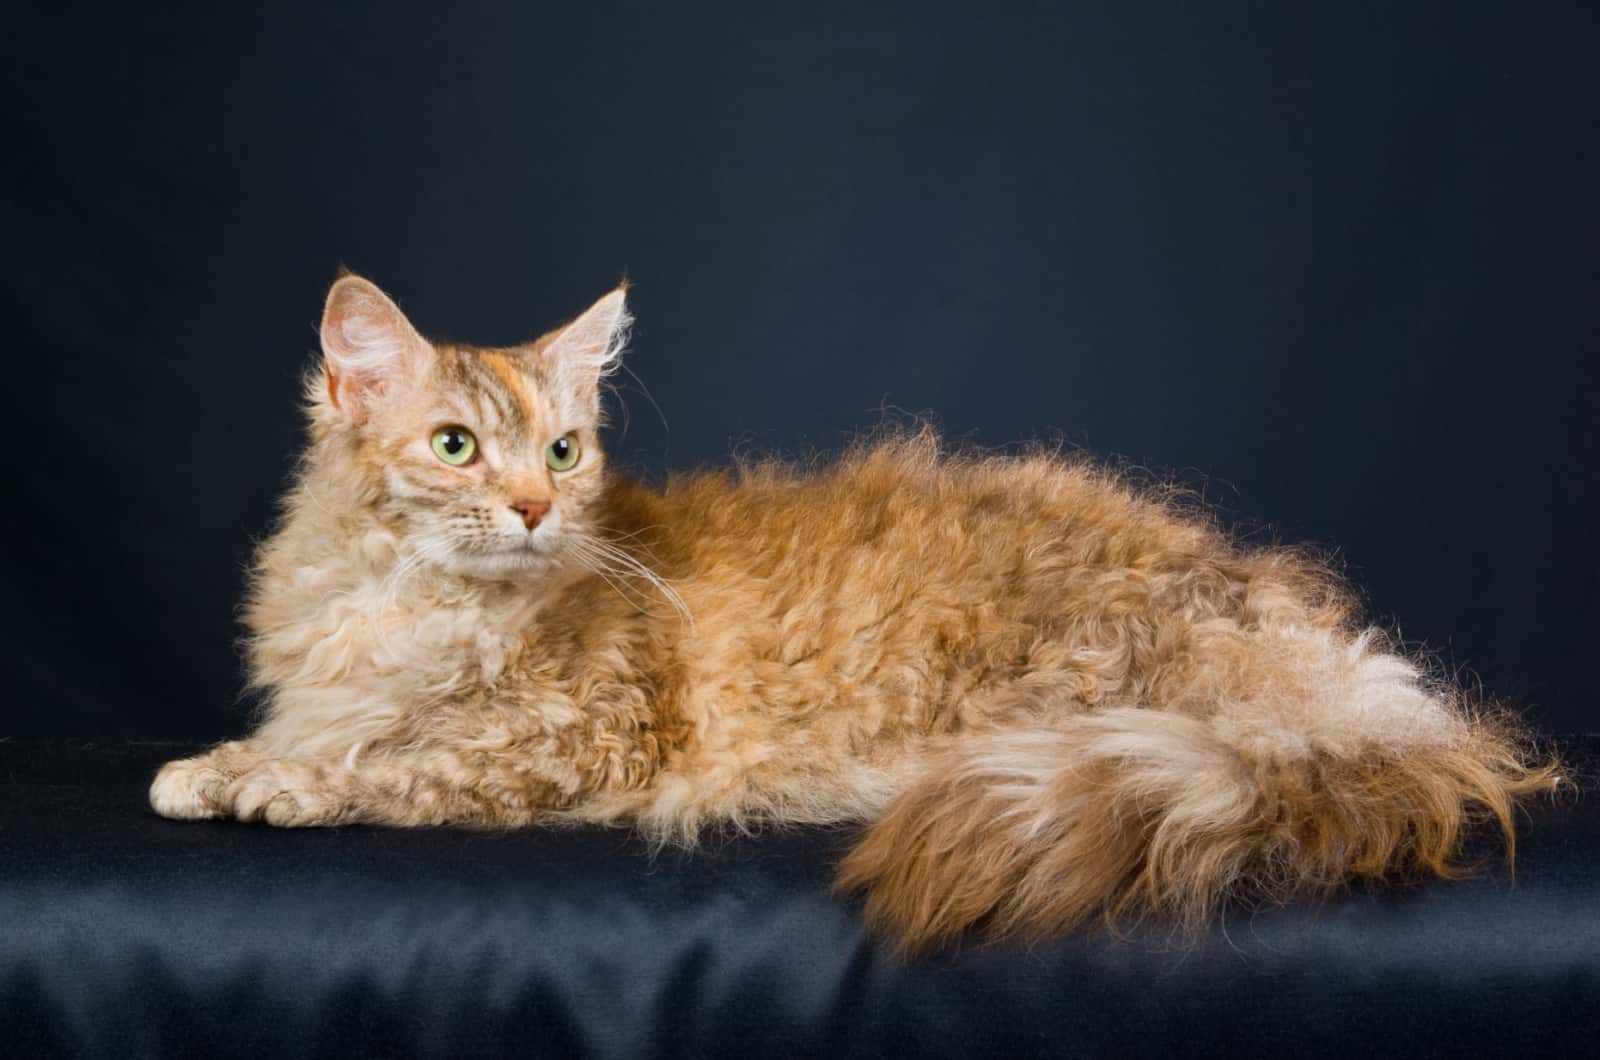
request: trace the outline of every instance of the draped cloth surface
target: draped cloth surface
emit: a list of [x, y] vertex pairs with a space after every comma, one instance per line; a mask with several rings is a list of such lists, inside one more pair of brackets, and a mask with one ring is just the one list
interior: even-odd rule
[[1600, 809], [1591, 798], [1533, 810], [1524, 820], [1515, 882], [1493, 863], [1477, 878], [1353, 892], [1273, 910], [1232, 909], [1198, 945], [1180, 948], [1150, 927], [1117, 939], [1091, 932], [1039, 945], [961, 946], [913, 960], [899, 960], [864, 933], [856, 900], [829, 894], [830, 867], [851, 841], [852, 830], [798, 830], [709, 842], [697, 852], [652, 854], [626, 832], [579, 828], [502, 833], [364, 828], [288, 831], [229, 823], [170, 823], [147, 810], [144, 791], [159, 762], [189, 750], [175, 745], [0, 742], [0, 1034], [7, 1055], [552, 1055], [1216, 1055], [1273, 1049], [1300, 1056], [1496, 1053], [1588, 1055], [1600, 1022]]

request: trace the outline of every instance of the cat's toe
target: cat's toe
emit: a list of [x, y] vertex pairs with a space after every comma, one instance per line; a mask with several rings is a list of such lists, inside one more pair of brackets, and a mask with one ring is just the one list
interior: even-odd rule
[[170, 762], [163, 766], [151, 785], [148, 796], [151, 807], [161, 816], [176, 820], [195, 820], [215, 818], [226, 815], [222, 797], [230, 778], [201, 759], [184, 759]]
[[329, 792], [322, 790], [316, 770], [290, 762], [261, 764], [243, 774], [229, 787], [225, 797], [232, 810], [233, 816], [242, 821], [260, 822], [277, 827], [308, 827], [333, 823], [338, 805]]

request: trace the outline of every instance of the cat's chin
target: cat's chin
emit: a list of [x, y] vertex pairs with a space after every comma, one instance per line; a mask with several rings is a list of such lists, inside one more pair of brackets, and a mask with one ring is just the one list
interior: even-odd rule
[[521, 547], [516, 547], [481, 553], [464, 553], [452, 555], [442, 565], [452, 572], [465, 577], [488, 581], [536, 581], [549, 575], [558, 566], [552, 553]]

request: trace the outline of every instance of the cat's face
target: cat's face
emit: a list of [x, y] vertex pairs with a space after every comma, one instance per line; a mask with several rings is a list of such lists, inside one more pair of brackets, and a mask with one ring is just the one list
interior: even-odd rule
[[345, 275], [331, 289], [321, 329], [327, 390], [321, 411], [352, 447], [368, 488], [377, 490], [374, 508], [414, 555], [453, 572], [486, 579], [537, 578], [584, 548], [595, 531], [591, 510], [602, 486], [599, 384], [619, 357], [628, 321], [622, 289], [610, 293], [570, 324], [526, 346], [489, 350], [427, 341], [418, 334], [393, 302], [367, 280]]

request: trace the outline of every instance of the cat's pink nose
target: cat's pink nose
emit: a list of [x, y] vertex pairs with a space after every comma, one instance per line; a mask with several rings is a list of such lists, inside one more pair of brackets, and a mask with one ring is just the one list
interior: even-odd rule
[[538, 526], [542, 518], [551, 509], [551, 502], [547, 500], [518, 499], [513, 501], [509, 507], [520, 515], [526, 528], [531, 530]]

